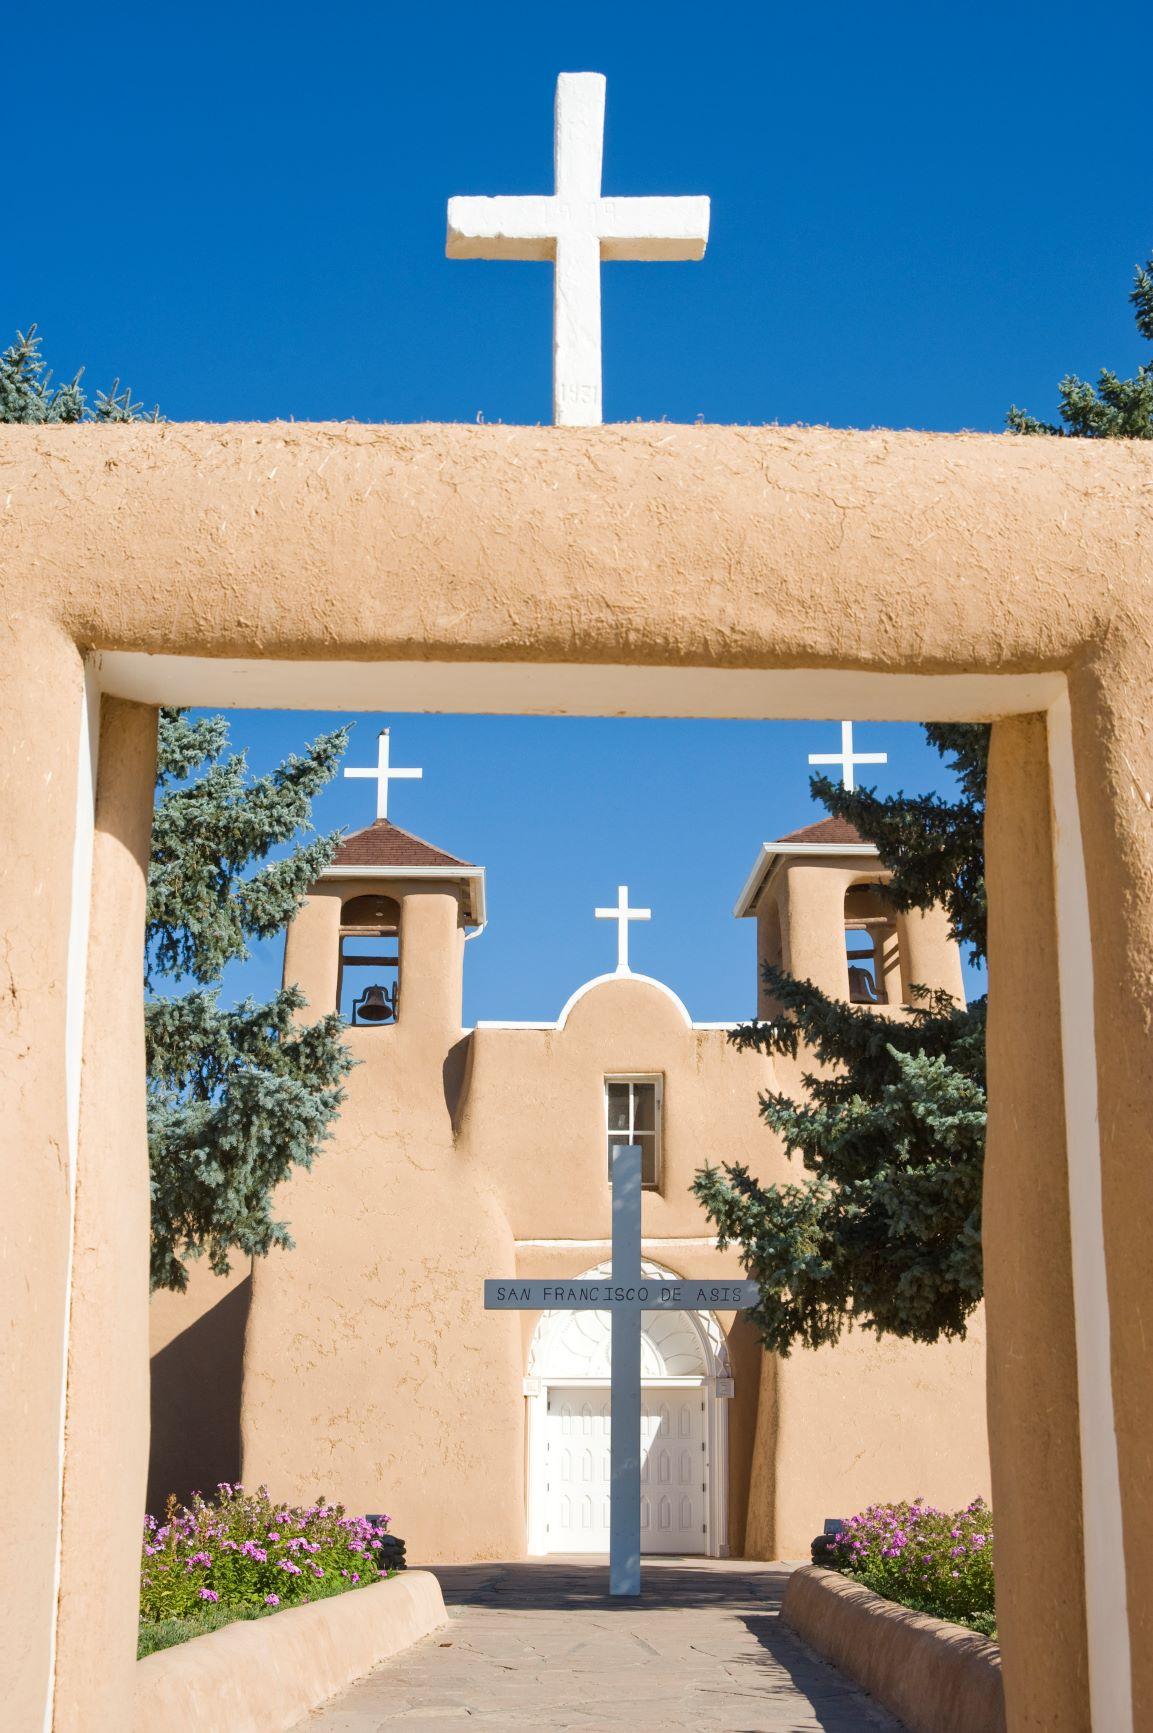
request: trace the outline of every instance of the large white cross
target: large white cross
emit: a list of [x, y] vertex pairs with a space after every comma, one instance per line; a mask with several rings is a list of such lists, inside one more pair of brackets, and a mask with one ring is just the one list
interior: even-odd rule
[[859, 764], [887, 764], [887, 753], [853, 753], [853, 722], [841, 721], [842, 747], [840, 754], [810, 754], [807, 761], [811, 764], [839, 764], [842, 768], [842, 782], [845, 790], [852, 791], [855, 787], [854, 767]]
[[699, 260], [704, 253], [709, 231], [709, 197], [601, 197], [601, 179], [606, 78], [596, 73], [561, 73], [557, 79], [554, 136], [555, 193], [551, 196], [451, 197], [448, 202], [447, 255], [451, 258], [554, 260], [554, 422], [564, 425], [599, 425], [602, 418], [600, 264], [602, 260]]
[[748, 1309], [760, 1299], [759, 1285], [750, 1281], [707, 1282], [694, 1279], [647, 1280], [642, 1272], [642, 1152], [638, 1145], [626, 1145], [612, 1151], [612, 1261], [609, 1279], [485, 1280], [484, 1307], [490, 1310], [533, 1310], [564, 1309], [608, 1311], [611, 1331], [610, 1393], [610, 1595], [633, 1596], [640, 1594], [642, 1407], [641, 1351], [643, 1311]]
[[389, 731], [386, 727], [380, 731], [378, 743], [378, 765], [374, 768], [346, 768], [343, 773], [346, 778], [368, 778], [377, 780], [377, 794], [376, 815], [378, 820], [388, 818], [388, 797], [390, 782], [394, 779], [422, 779], [423, 771], [419, 768], [392, 768], [389, 762]]
[[622, 884], [618, 889], [618, 902], [615, 906], [594, 909], [595, 918], [617, 921], [618, 927], [618, 953], [617, 974], [630, 974], [628, 932], [629, 921], [651, 920], [651, 909], [630, 908], [628, 902], [628, 887]]

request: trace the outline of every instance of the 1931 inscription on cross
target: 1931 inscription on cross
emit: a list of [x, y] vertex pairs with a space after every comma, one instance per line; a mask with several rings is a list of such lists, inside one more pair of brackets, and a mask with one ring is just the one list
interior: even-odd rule
[[609, 1279], [487, 1280], [484, 1285], [484, 1306], [491, 1310], [546, 1310], [552, 1308], [607, 1311], [611, 1320], [610, 1405], [610, 1595], [634, 1596], [640, 1593], [641, 1504], [641, 1366], [642, 1310], [746, 1309], [758, 1304], [759, 1288], [753, 1281], [651, 1280], [642, 1275], [641, 1206], [641, 1148], [627, 1144], [612, 1151], [612, 1261]]

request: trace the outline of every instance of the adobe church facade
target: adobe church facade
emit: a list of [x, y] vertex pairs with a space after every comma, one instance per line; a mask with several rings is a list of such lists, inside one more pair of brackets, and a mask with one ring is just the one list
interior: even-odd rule
[[[152, 1502], [239, 1473], [287, 1498], [337, 1497], [356, 1511], [387, 1511], [417, 1560], [449, 1561], [608, 1550], [609, 1330], [603, 1314], [484, 1312], [485, 1277], [572, 1277], [608, 1269], [610, 1220], [609, 1146], [634, 1141], [644, 1150], [643, 1249], [646, 1273], [723, 1280], [744, 1274], [734, 1251], [720, 1252], [689, 1186], [704, 1161], [741, 1160], [765, 1181], [798, 1177], [757, 1113], [765, 1089], [800, 1090], [803, 1064], [736, 1051], [726, 1025], [697, 1023], [669, 987], [629, 967], [627, 926], [617, 968], [575, 988], [554, 1022], [462, 1024], [463, 970], [487, 919], [484, 871], [382, 819], [346, 839], [286, 934], [285, 980], [300, 983], [313, 1014], [340, 1007], [357, 1063], [335, 1133], [311, 1172], [296, 1175], [278, 1201], [297, 1243], [223, 1284], [196, 1270], [188, 1295], [155, 1297]], [[982, 1316], [964, 1342], [930, 1348], [851, 1334], [835, 1348], [767, 1356], [740, 1313], [645, 1314], [642, 1359], [645, 1455], [642, 1547], [655, 1552], [800, 1557], [825, 1517], [915, 1493], [954, 1506], [988, 1490]], [[877, 853], [838, 819], [761, 846], [734, 911], [749, 923], [749, 989], [770, 959], [839, 996], [882, 1005], [899, 1018], [912, 981], [963, 995], [959, 957], [941, 913], [896, 916], [885, 902]], [[763, 987], [737, 1013], [772, 1015]]]

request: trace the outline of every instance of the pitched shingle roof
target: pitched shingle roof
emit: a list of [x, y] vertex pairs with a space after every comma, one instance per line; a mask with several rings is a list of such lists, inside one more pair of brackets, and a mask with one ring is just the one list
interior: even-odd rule
[[336, 867], [396, 868], [433, 866], [471, 868], [473, 864], [447, 853], [385, 819], [378, 819], [375, 823], [346, 837], [340, 845], [332, 864]]
[[864, 843], [864, 839], [854, 825], [840, 817], [830, 817], [824, 820], [801, 828], [778, 839], [779, 843], [827, 844], [839, 844]]

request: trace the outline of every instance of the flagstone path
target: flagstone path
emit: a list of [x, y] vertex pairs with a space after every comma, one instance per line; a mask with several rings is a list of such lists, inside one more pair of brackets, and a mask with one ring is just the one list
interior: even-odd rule
[[765, 1733], [901, 1733], [896, 1721], [796, 1639], [778, 1617], [789, 1566], [698, 1559], [644, 1560], [644, 1594], [639, 1602], [608, 1599], [606, 1562], [551, 1559], [506, 1565], [453, 1566], [436, 1569], [450, 1613], [450, 1625], [365, 1677], [299, 1725], [298, 1733], [369, 1733], [411, 1724], [432, 1733], [467, 1725], [592, 1733], [663, 1733], [684, 1729]]

